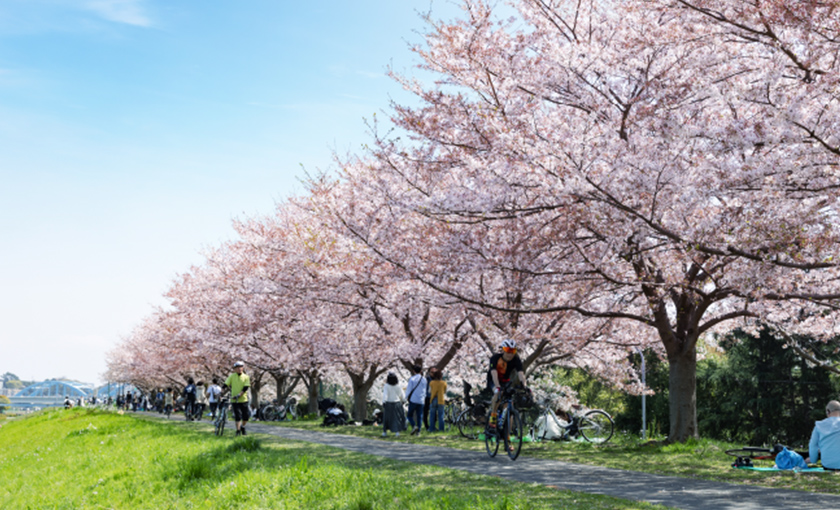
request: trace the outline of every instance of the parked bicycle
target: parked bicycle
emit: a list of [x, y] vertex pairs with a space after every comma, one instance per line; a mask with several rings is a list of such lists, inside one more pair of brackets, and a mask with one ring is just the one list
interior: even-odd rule
[[287, 419], [297, 419], [297, 403], [296, 398], [292, 397], [287, 400], [285, 404], [281, 404], [276, 400], [272, 403], [260, 409], [260, 413], [259, 417], [264, 421], [283, 421]]
[[[540, 407], [539, 415], [529, 427], [530, 437], [535, 441], [542, 441], [548, 439], [573, 439], [581, 436], [587, 441], [598, 444], [607, 443], [614, 434], [614, 421], [606, 411], [599, 409], [584, 411], [582, 407], [577, 405], [573, 406], [571, 416], [558, 417], [546, 400]], [[552, 430], [561, 432], [556, 437], [552, 437]]]
[[489, 426], [489, 417], [492, 410], [488, 411], [488, 418], [484, 433], [486, 450], [490, 457], [495, 457], [499, 447], [503, 442], [506, 453], [514, 461], [520, 453], [525, 434], [520, 415], [514, 404], [517, 395], [529, 391], [523, 388], [513, 389], [509, 383], [501, 387], [500, 403], [498, 410], [497, 424], [495, 428]]
[[490, 400], [478, 396], [474, 399], [471, 393], [472, 386], [468, 382], [464, 381], [464, 408], [458, 416], [456, 420], [457, 426], [462, 437], [469, 439], [478, 439], [485, 426], [487, 417], [487, 412], [489, 408]]
[[463, 402], [460, 396], [456, 396], [452, 397], [447, 397], [447, 402], [444, 408], [444, 430], [449, 431], [453, 426], [457, 426], [457, 420], [463, 409]]
[[225, 425], [226, 425], [228, 409], [229, 405], [229, 397], [223, 397], [220, 402], [218, 408], [216, 418], [214, 422], [214, 428], [216, 436], [222, 436], [224, 432]]

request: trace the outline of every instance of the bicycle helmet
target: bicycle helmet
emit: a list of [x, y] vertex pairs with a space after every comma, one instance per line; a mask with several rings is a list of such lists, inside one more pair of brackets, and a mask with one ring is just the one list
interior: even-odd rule
[[244, 367], [244, 362], [240, 361], [238, 361], [234, 363], [233, 367], [235, 368], [240, 367]]
[[501, 347], [503, 351], [508, 352], [515, 352], [517, 348], [515, 340], [511, 339], [507, 339], [502, 342]]

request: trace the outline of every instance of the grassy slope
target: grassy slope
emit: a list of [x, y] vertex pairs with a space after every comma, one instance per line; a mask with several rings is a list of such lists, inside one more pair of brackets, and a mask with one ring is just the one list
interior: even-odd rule
[[[566, 462], [594, 465], [665, 475], [695, 478], [776, 488], [785, 488], [827, 493], [840, 494], [840, 473], [759, 472], [731, 469], [734, 458], [725, 454], [725, 450], [744, 446], [708, 440], [693, 441], [686, 444], [639, 444], [637, 439], [616, 436], [607, 445], [595, 446], [587, 442], [551, 441], [523, 445], [521, 456], [526, 457], [559, 460]], [[484, 442], [464, 440], [454, 431], [443, 434], [425, 434], [417, 438], [409, 436], [399, 440], [448, 447], [484, 451]], [[320, 427], [320, 421], [271, 422], [276, 425], [374, 438], [378, 438], [382, 430], [371, 427]], [[771, 467], [773, 461], [757, 461], [756, 465]]]
[[83, 409], [46, 411], [23, 419], [5, 420], [0, 429], [0, 508], [8, 509], [205, 508], [345, 508], [349, 509], [408, 508], [530, 509], [537, 508], [596, 509], [655, 508], [645, 504], [554, 490], [531, 484], [519, 484], [481, 476], [350, 453], [331, 448], [264, 437], [216, 438], [202, 425], [138, 420], [125, 415]]

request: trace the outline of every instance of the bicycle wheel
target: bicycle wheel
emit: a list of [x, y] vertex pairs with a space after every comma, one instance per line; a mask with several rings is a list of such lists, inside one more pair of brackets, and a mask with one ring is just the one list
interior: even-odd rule
[[222, 436], [224, 432], [225, 425], [226, 419], [226, 409], [218, 409], [219, 414], [215, 426], [215, 431], [217, 436]]
[[599, 410], [591, 410], [584, 415], [579, 425], [579, 431], [587, 441], [600, 444], [605, 443], [612, 437], [614, 430], [614, 424], [612, 419], [605, 411]]
[[520, 415], [518, 411], [511, 406], [508, 413], [508, 417], [504, 426], [504, 442], [506, 451], [511, 460], [516, 460], [521, 450], [524, 433]]
[[457, 424], [459, 431], [462, 437], [473, 440], [478, 438], [479, 431], [479, 427], [475, 420], [471, 415], [469, 409], [462, 412], [458, 417]]
[[[498, 424], [497, 427], [491, 431], [487, 425], [484, 432], [486, 451], [490, 457], [495, 457], [498, 451], [499, 445], [498, 428]], [[489, 424], [489, 413], [487, 423]]]
[[277, 421], [277, 408], [272, 405], [268, 405], [263, 409], [262, 414], [262, 419], [265, 421]]

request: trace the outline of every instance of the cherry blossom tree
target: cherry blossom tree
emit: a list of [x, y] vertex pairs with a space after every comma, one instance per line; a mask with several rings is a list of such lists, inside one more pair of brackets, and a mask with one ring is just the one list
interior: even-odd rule
[[[698, 339], [737, 319], [769, 321], [796, 332], [837, 335], [838, 151], [835, 144], [838, 13], [834, 7], [815, 2], [655, 1], [603, 2], [524, 0], [513, 2], [519, 15], [499, 22], [489, 2], [464, 1], [464, 19], [431, 23], [425, 46], [416, 48], [424, 69], [442, 77], [435, 87], [398, 77], [422, 101], [419, 107], [394, 105], [393, 121], [408, 140], [379, 134], [370, 159], [346, 164], [358, 168], [360, 195], [385, 197], [372, 218], [348, 227], [378, 255], [438, 291], [473, 305], [507, 314], [575, 315], [589, 326], [573, 337], [594, 341], [606, 330], [609, 345], [659, 342], [670, 364], [671, 440], [682, 441], [697, 434], [695, 380]], [[419, 226], [405, 230], [394, 219]]]

